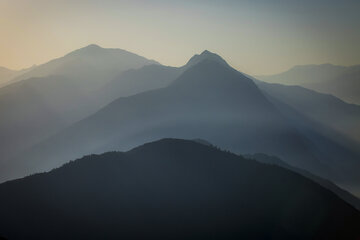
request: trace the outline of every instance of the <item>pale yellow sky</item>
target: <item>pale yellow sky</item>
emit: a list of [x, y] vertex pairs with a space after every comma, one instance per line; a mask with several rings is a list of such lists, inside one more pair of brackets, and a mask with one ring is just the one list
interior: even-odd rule
[[148, 1], [80, 0], [0, 0], [0, 66], [16, 69], [28, 67], [34, 64], [40, 64], [79, 48], [94, 43], [104, 47], [121, 48], [158, 61], [164, 65], [178, 66], [183, 65], [193, 55], [207, 49], [220, 55], [237, 69], [250, 74], [270, 74], [283, 71], [295, 65], [330, 63], [342, 65], [360, 64], [359, 2], [355, 1], [315, 1], [305, 0], [301, 1], [261, 0], [256, 2], [248, 0], [241, 1], [229, 0], [195, 0], [191, 1], [161, 0]]

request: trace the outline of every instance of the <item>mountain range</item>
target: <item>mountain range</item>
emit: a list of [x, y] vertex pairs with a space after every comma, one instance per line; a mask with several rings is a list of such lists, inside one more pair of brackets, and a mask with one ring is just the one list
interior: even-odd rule
[[249, 159], [253, 159], [257, 161], [262, 163], [274, 165], [279, 166], [297, 173], [313, 181], [336, 194], [339, 197], [360, 211], [360, 199], [355, 196], [347, 191], [346, 191], [339, 187], [335, 184], [328, 180], [317, 176], [313, 174], [308, 171], [298, 168], [292, 166], [286, 163], [282, 160], [275, 156], [271, 156], [261, 153], [256, 154], [243, 156]]
[[[329, 190], [334, 193], [340, 198], [354, 207], [358, 210], [360, 210], [360, 199], [355, 196], [349, 192], [341, 188], [332, 182], [328, 180], [315, 175], [303, 169], [291, 166], [279, 158], [275, 156], [271, 156], [266, 154], [260, 153], [244, 155], [241, 156], [250, 160], [254, 160], [261, 163], [278, 166], [299, 174], [315, 182], [321, 186]], [[192, 139], [192, 141], [208, 146], [220, 149], [208, 141], [203, 139]]]
[[98, 105], [102, 106], [100, 98], [90, 102], [89, 97], [94, 91], [101, 88], [108, 82], [126, 70], [141, 67], [147, 64], [156, 64], [156, 62], [139, 56], [120, 49], [105, 49], [95, 45], [91, 45], [86, 47], [72, 52], [62, 57], [32, 68], [12, 80], [13, 83], [1, 88], [0, 89], [0, 138], [4, 140], [0, 147], [0, 155], [2, 159], [6, 159], [42, 140], [62, 129], [98, 110]]
[[[181, 67], [166, 66], [121, 49], [105, 49], [93, 44], [41, 65], [19, 71], [0, 68], [0, 167], [0, 239], [143, 239], [308, 239], [360, 239], [360, 186], [360, 106], [349, 102], [356, 102], [357, 81], [359, 74], [356, 66], [347, 68], [330, 65], [296, 67], [285, 73], [274, 76], [256, 78], [234, 69], [220, 56], [207, 50], [193, 56]], [[353, 93], [348, 92], [349, 86], [354, 86]], [[343, 88], [335, 87], [343, 83]]]
[[[322, 94], [306, 88], [298, 86], [289, 86], [278, 84], [271, 84], [255, 80], [255, 82], [261, 90], [273, 98], [274, 101], [278, 100], [285, 103], [308, 118], [321, 124], [321, 125], [329, 127], [335, 130], [340, 134], [346, 136], [356, 142], [355, 147], [360, 141], [360, 130], [359, 126], [360, 118], [360, 106], [353, 104], [348, 104], [340, 99], [328, 94]], [[339, 140], [340, 136], [335, 137]]]
[[[20, 99], [18, 112], [4, 106], [19, 123], [12, 128], [4, 127], [0, 132], [9, 142], [4, 152], [13, 147], [13, 154], [0, 164], [0, 177], [3, 181], [58, 167], [68, 159], [74, 159], [92, 153], [99, 153], [112, 150], [127, 150], [145, 142], [166, 137], [186, 138], [187, 139], [200, 138], [208, 140], [221, 147], [239, 154], [251, 154], [260, 152], [281, 157], [288, 164], [305, 170], [352, 190], [360, 186], [359, 165], [359, 135], [357, 131], [359, 108], [344, 102], [334, 97], [299, 87], [263, 83], [232, 68], [219, 56], [208, 51], [190, 58], [187, 64], [179, 68], [164, 66], [141, 57], [132, 69], [116, 68], [117, 73], [92, 85], [97, 80], [85, 81], [86, 77], [73, 80], [81, 68], [76, 63], [73, 67], [75, 74], [60, 74], [26, 79], [0, 89], [7, 92], [19, 83], [21, 91], [28, 93], [27, 83], [39, 89], [34, 95], [35, 102], [30, 98]], [[54, 60], [47, 64], [70, 59], [65, 72], [70, 72], [73, 61], [77, 63], [79, 59], [96, 58], [85, 62], [107, 62], [99, 59], [109, 57], [113, 62], [113, 51], [126, 58], [123, 50], [103, 49], [97, 46], [91, 45], [67, 55], [61, 60]], [[2, 102], [6, 103], [10, 99], [16, 99], [23, 94], [10, 94]], [[21, 140], [34, 136], [38, 137], [21, 147]], [[36, 110], [45, 103], [45, 107], [39, 109], [40, 114], [33, 110], [33, 104]], [[92, 88], [85, 95], [78, 92]], [[7, 122], [13, 124], [13, 119], [9, 118]], [[88, 84], [94, 87], [81, 87]], [[16, 146], [20, 139], [20, 147]]]
[[137, 147], [128, 152], [110, 152], [99, 155], [90, 155], [64, 165], [47, 173], [37, 174], [24, 178], [0, 184], [0, 234], [9, 239], [144, 239], [327, 239], [358, 239], [360, 235], [360, 213], [327, 189], [298, 174], [280, 167], [262, 163], [192, 141], [173, 139], [164, 139]]
[[360, 65], [350, 66], [348, 67], [329, 64], [323, 64], [319, 65], [306, 65], [296, 66], [282, 73], [266, 76], [257, 76], [258, 79], [272, 83], [277, 83], [289, 85], [298, 85], [324, 93], [331, 94], [340, 98], [349, 103], [360, 104]]

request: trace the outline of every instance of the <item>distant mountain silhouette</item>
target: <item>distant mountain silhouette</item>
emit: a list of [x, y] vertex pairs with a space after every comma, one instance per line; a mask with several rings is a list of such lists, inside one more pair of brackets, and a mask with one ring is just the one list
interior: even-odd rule
[[[310, 179], [317, 183], [323, 187], [333, 192], [339, 197], [354, 207], [360, 210], [360, 199], [356, 197], [347, 191], [344, 190], [336, 185], [330, 181], [323, 178], [317, 176], [305, 170], [291, 166], [279, 158], [275, 156], [271, 156], [266, 154], [261, 153], [252, 154], [244, 155], [242, 156], [248, 159], [252, 159], [262, 163], [279, 166], [292, 171], [300, 174], [305, 177]], [[216, 147], [211, 143], [203, 139], [193, 139], [192, 141], [209, 146]]]
[[[152, 65], [147, 65], [139, 69], [132, 69], [124, 72], [113, 79], [113, 80], [106, 84], [100, 89], [94, 92], [88, 96], [87, 105], [91, 106], [91, 109], [100, 109], [100, 108], [105, 106], [120, 97], [125, 97], [137, 94], [143, 92], [160, 88], [166, 87], [176, 79], [185, 69], [185, 67], [173, 67], [165, 66], [158, 64], [150, 64]], [[96, 108], [93, 106], [97, 106]]]
[[350, 103], [360, 104], [360, 65], [358, 65], [347, 67], [328, 64], [324, 64], [320, 65], [310, 65], [296, 66], [285, 72], [279, 74], [268, 76], [258, 76], [257, 78], [268, 82], [285, 84], [290, 85], [298, 85], [324, 93], [332, 94]]
[[147, 64], [154, 64], [155, 62], [120, 49], [105, 49], [95, 45], [89, 46], [72, 52], [62, 57], [32, 68], [14, 79], [12, 84], [0, 88], [0, 138], [3, 142], [0, 146], [0, 165], [14, 154], [18, 153], [60, 130], [98, 110], [101, 99], [90, 99], [89, 96], [100, 89], [114, 78], [126, 70], [130, 69], [139, 68]]
[[99, 46], [93, 44], [69, 53], [62, 57], [50, 61], [44, 64], [40, 65], [28, 72], [13, 80], [17, 81], [37, 77], [45, 77], [53, 75], [61, 75], [73, 79], [73, 82], [88, 83], [82, 87], [88, 90], [93, 90], [111, 80], [123, 71], [134, 68], [139, 68], [147, 64], [156, 64], [157, 62], [145, 58], [121, 49], [112, 49], [102, 48]]
[[247, 155], [243, 156], [249, 159], [254, 159], [262, 163], [271, 164], [279, 166], [288, 169], [312, 180], [320, 185], [325, 188], [328, 189], [334, 193], [342, 199], [350, 204], [359, 210], [360, 210], [360, 199], [354, 196], [350, 193], [340, 188], [330, 181], [317, 176], [305, 170], [298, 168], [292, 166], [286, 163], [282, 160], [275, 156], [270, 156], [265, 154], [257, 153], [259, 154]]
[[[259, 88], [274, 98], [289, 105], [309, 118], [322, 124], [322, 125], [330, 127], [356, 141], [360, 144], [360, 106], [352, 104], [349, 104], [329, 94], [323, 94], [298, 86], [287, 86], [279, 84], [271, 84], [259, 81], [255, 81]], [[359, 144], [354, 147], [358, 148]]]
[[279, 167], [260, 163], [208, 146], [190, 141], [171, 139], [165, 139], [138, 147], [128, 152], [111, 152], [99, 155], [91, 155], [69, 163], [48, 173], [39, 174], [6, 183], [0, 184], [0, 233], [10, 239], [177, 239], [355, 239], [360, 237], [360, 213], [328, 190], [300, 175]]
[[225, 60], [218, 55], [207, 50], [204, 50], [201, 54], [197, 54], [192, 57], [183, 68], [188, 68], [193, 66], [199, 63], [204, 60], [209, 60], [217, 62], [222, 64], [225, 66], [229, 66]]
[[61, 132], [16, 157], [3, 167], [1, 171], [2, 180], [23, 176], [27, 174], [51, 169], [63, 163], [65, 159], [73, 159], [89, 153], [97, 153], [117, 149], [127, 149], [151, 140], [167, 137], [171, 137], [191, 139], [198, 138], [207, 139], [216, 145], [240, 154], [262, 152], [279, 156], [291, 165], [305, 169], [322, 177], [333, 180], [337, 183], [360, 183], [360, 177], [356, 170], [359, 166], [358, 155], [345, 147], [317, 132], [317, 128], [300, 113], [295, 114], [289, 110], [287, 106], [275, 104], [256, 86], [252, 80], [220, 61], [211, 57], [185, 69], [182, 74], [167, 87], [142, 93], [124, 98], [119, 98], [96, 113]]
[[[279, 166], [292, 171], [300, 174], [305, 177], [310, 179], [317, 183], [323, 187], [333, 192], [342, 199], [350, 204], [359, 210], [360, 210], [360, 199], [356, 197], [350, 193], [342, 189], [330, 181], [323, 178], [317, 176], [305, 170], [291, 166], [279, 158], [275, 156], [271, 156], [266, 154], [260, 153], [245, 155], [242, 156], [248, 159], [253, 159], [262, 163]], [[211, 143], [203, 139], [193, 139], [192, 141], [209, 146], [216, 147]]]
[[132, 69], [124, 72], [115, 78], [98, 91], [96, 91], [90, 95], [88, 100], [92, 105], [97, 103], [100, 108], [120, 97], [124, 97], [134, 95], [143, 92], [160, 88], [166, 87], [170, 84], [185, 71], [196, 64], [206, 59], [215, 61], [225, 66], [229, 65], [220, 56], [209, 51], [206, 50], [199, 54], [194, 55], [183, 67], [171, 67], [158, 64], [147, 65], [139, 69]]
[[12, 80], [14, 78], [19, 75], [23, 74], [31, 70], [33, 68], [27, 68], [19, 70], [11, 70], [0, 66], [0, 88], [5, 86], [9, 84]]

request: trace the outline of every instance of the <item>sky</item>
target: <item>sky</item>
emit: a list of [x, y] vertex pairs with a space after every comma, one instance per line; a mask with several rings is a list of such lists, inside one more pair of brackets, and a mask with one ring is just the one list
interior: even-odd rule
[[255, 75], [272, 74], [284, 71], [295, 65], [330, 63], [340, 65], [351, 65], [360, 64], [360, 1], [356, 0], [343, 1], [327, 0], [207, 0], [151, 0], [100, 0], [0, 0], [0, 65], [12, 69], [20, 69], [44, 63], [74, 50], [93, 43], [108, 48], [121, 48], [155, 60], [165, 65], [178, 66], [185, 64], [190, 57], [206, 49], [220, 55], [238, 70]]

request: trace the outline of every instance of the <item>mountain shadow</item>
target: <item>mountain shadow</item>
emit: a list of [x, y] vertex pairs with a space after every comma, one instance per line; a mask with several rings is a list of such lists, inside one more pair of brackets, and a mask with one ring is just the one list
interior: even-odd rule
[[328, 190], [300, 175], [279, 167], [261, 163], [191, 141], [172, 139], [165, 139], [146, 144], [126, 152], [111, 152], [98, 155], [90, 155], [69, 163], [48, 173], [38, 174], [21, 179], [0, 184], [0, 233], [10, 239], [179, 239], [348, 239], [358, 239], [360, 235], [360, 213]]

